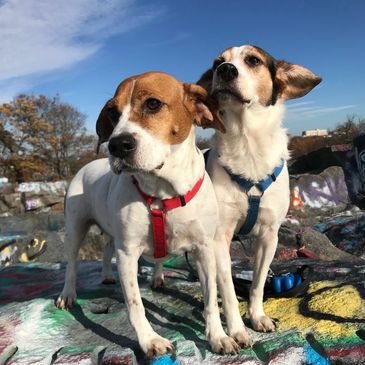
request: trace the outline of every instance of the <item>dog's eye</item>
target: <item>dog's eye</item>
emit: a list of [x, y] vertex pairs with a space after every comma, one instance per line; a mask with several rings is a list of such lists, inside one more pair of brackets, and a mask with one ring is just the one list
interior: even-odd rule
[[215, 70], [218, 66], [224, 62], [224, 59], [220, 58], [219, 58], [215, 60], [213, 64], [213, 70]]
[[109, 120], [112, 124], [114, 126], [118, 123], [121, 113], [114, 107], [112, 107], [108, 109], [107, 114]]
[[144, 108], [146, 112], [154, 113], [158, 112], [161, 108], [163, 104], [160, 100], [153, 98], [148, 98], [144, 103]]
[[256, 67], [260, 65], [261, 63], [262, 65], [262, 61], [258, 58], [254, 56], [247, 56], [244, 61], [245, 61], [246, 64], [251, 67]]

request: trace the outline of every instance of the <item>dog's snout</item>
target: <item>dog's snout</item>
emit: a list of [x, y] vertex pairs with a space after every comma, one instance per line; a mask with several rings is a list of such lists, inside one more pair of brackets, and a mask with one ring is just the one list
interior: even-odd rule
[[233, 64], [229, 63], [224, 63], [217, 68], [217, 73], [224, 81], [228, 82], [238, 77], [238, 71], [236, 67]]
[[135, 138], [130, 134], [122, 134], [122, 135], [115, 137], [111, 138], [109, 142], [108, 147], [110, 154], [116, 157], [122, 158], [127, 157], [134, 151], [136, 150], [137, 146], [137, 142]]

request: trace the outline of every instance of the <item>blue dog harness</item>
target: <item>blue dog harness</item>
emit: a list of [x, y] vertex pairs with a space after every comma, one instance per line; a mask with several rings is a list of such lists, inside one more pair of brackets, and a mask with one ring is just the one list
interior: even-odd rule
[[[222, 166], [227, 173], [233, 181], [237, 183], [240, 187], [248, 196], [248, 210], [246, 219], [243, 225], [239, 230], [238, 235], [246, 235], [250, 233], [256, 223], [259, 211], [260, 201], [264, 193], [277, 178], [280, 174], [284, 166], [284, 159], [267, 178], [255, 183], [238, 175], [234, 174], [226, 167]], [[261, 195], [250, 195], [248, 194], [252, 187], [256, 187], [261, 193]], [[211, 150], [207, 150], [204, 154], [205, 162], [207, 164], [208, 159], [210, 151]]]

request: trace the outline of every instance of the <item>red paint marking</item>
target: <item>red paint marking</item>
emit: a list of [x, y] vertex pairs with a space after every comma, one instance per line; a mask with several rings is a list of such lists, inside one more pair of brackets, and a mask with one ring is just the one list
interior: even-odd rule
[[52, 283], [42, 283], [38, 282], [22, 286], [18, 285], [18, 286], [15, 285], [6, 289], [1, 295], [0, 299], [0, 303], [4, 304], [15, 301], [21, 301], [34, 299], [42, 294], [47, 294], [47, 290], [48, 290], [52, 287]]
[[5, 328], [5, 326], [0, 326], [0, 354], [4, 351], [6, 347], [7, 347], [13, 343], [14, 335], [16, 327], [21, 323], [21, 320], [17, 317], [10, 317]]
[[346, 347], [332, 348], [326, 349], [326, 354], [330, 359], [335, 358], [342, 357], [350, 355], [352, 356], [357, 355], [365, 355], [365, 345], [359, 345], [357, 346]]
[[40, 294], [41, 294], [53, 286], [49, 283], [34, 283], [36, 284], [31, 284], [24, 287], [24, 293], [26, 297], [27, 300], [32, 299]]
[[20, 280], [24, 280], [30, 277], [29, 276], [29, 275], [18, 273], [4, 273], [0, 275], [1, 278], [12, 278]]

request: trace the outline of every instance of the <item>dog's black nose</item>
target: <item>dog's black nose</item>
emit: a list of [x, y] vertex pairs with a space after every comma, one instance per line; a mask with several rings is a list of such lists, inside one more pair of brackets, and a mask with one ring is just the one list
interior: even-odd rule
[[229, 63], [224, 63], [217, 68], [217, 73], [224, 81], [228, 82], [238, 77], [238, 71], [236, 67], [233, 64]]
[[109, 142], [108, 147], [110, 154], [116, 157], [123, 158], [128, 157], [132, 152], [136, 150], [137, 144], [137, 142], [135, 138], [130, 134], [122, 134], [122, 135], [115, 137], [111, 138]]

